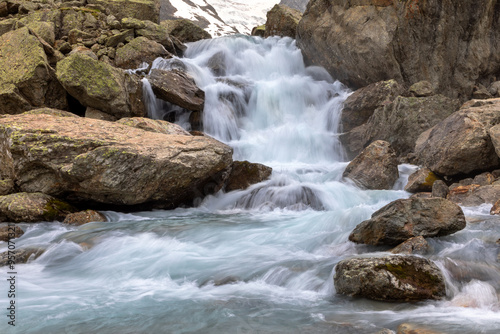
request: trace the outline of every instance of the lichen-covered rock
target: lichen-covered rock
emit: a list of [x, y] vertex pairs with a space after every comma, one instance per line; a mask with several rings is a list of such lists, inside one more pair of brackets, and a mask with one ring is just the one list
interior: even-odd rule
[[153, 91], [158, 98], [172, 103], [188, 110], [195, 111], [203, 111], [205, 99], [204, 91], [199, 88], [192, 77], [191, 77], [185, 72], [175, 69], [169, 71], [165, 71], [157, 69], [152, 69], [148, 78], [152, 87]]
[[452, 176], [489, 170], [500, 166], [500, 161], [492, 141], [495, 136], [494, 131], [490, 138], [489, 130], [495, 125], [500, 124], [500, 99], [492, 99], [490, 100], [475, 100], [467, 102], [459, 111], [452, 114], [434, 126], [430, 132], [421, 134], [426, 138], [419, 138], [415, 147], [415, 152], [418, 163], [427, 167], [438, 175]]
[[413, 193], [422, 192], [428, 192], [432, 191], [432, 188], [435, 181], [440, 179], [428, 168], [424, 167], [409, 176], [407, 184], [404, 189], [409, 192]]
[[28, 28], [32, 30], [40, 37], [50, 45], [54, 45], [55, 41], [55, 24], [52, 22], [41, 22], [33, 21], [35, 22], [30, 22], [27, 26]]
[[43, 106], [45, 102], [45, 95], [47, 91], [49, 76], [49, 70], [47, 58], [43, 48], [38, 39], [30, 34], [28, 28], [22, 28], [17, 30], [6, 33], [0, 37], [0, 114], [13, 114], [23, 112], [30, 109], [30, 106]]
[[151, 64], [157, 57], [171, 58], [172, 54], [165, 49], [162, 45], [154, 41], [152, 41], [144, 37], [137, 37], [122, 47], [117, 49], [115, 57], [115, 66], [127, 69], [134, 69], [139, 67], [144, 62]]
[[399, 176], [397, 159], [395, 154], [389, 143], [382, 141], [376, 141], [372, 143], [353, 160], [348, 164], [342, 176], [350, 179], [360, 186], [367, 189], [392, 189]]
[[272, 168], [261, 164], [255, 163], [251, 163], [247, 161], [233, 161], [232, 169], [226, 184], [225, 189], [227, 191], [239, 190], [243, 190], [254, 184], [261, 182], [268, 179], [272, 173]]
[[446, 294], [445, 282], [442, 273], [434, 263], [427, 259], [415, 256], [396, 256], [391, 256], [367, 258], [355, 258], [338, 262], [335, 271], [334, 282], [337, 293], [383, 301], [417, 301], [429, 299], [442, 299]]
[[358, 243], [373, 245], [396, 245], [410, 238], [418, 236], [429, 237], [436, 237], [448, 235], [461, 230], [466, 226], [465, 216], [461, 208], [457, 205], [448, 200], [440, 198], [429, 198], [427, 199], [415, 198], [395, 200], [372, 214], [371, 219], [364, 221], [357, 226], [349, 236], [349, 240]]
[[84, 210], [86, 211], [81, 211], [73, 213], [68, 214], [64, 220], [63, 222], [64, 224], [73, 225], [81, 225], [92, 222], [106, 222], [107, 220], [106, 216], [105, 216], [101, 213], [97, 211], [91, 210]]
[[174, 37], [169, 34], [166, 26], [158, 24], [148, 21], [143, 21], [144, 25], [144, 28], [138, 29], [135, 30], [136, 35], [144, 37], [156, 42], [164, 46], [166, 50], [174, 55], [180, 56], [182, 55], [182, 51], [185, 47], [181, 42]]
[[[429, 81], [438, 93], [454, 98], [458, 96], [470, 98], [474, 85], [479, 82], [488, 85], [500, 68], [500, 44], [497, 43], [500, 23], [496, 18], [497, 12], [496, 3], [490, 1], [462, 0], [459, 7], [451, 0], [404, 1], [382, 0], [360, 0], [356, 1], [334, 0], [311, 0], [305, 13], [297, 29], [297, 43], [310, 63], [325, 67], [333, 77], [354, 88], [364, 87], [372, 83], [392, 78], [408, 86], [423, 80]], [[476, 52], [464, 52], [471, 49]]]
[[345, 101], [341, 116], [342, 131], [346, 132], [366, 122], [376, 109], [390, 103], [399, 95], [403, 92], [403, 88], [394, 80], [389, 80], [375, 83], [359, 89], [349, 96]]
[[434, 95], [434, 90], [431, 83], [427, 81], [421, 81], [412, 85], [409, 89], [409, 91], [412, 96], [419, 97], [427, 97], [433, 95]]
[[[13, 263], [17, 264], [26, 263], [29, 261], [34, 260], [44, 253], [45, 250], [40, 248], [23, 248], [21, 249], [17, 249], [13, 251], [7, 251], [0, 254], [0, 267], [9, 265]], [[13, 257], [16, 260], [13, 262], [11, 262]]]
[[148, 131], [170, 135], [179, 135], [190, 136], [191, 134], [185, 130], [180, 126], [176, 124], [161, 120], [155, 120], [147, 118], [139, 117], [132, 118], [123, 118], [117, 121], [118, 123]]
[[19, 226], [15, 225], [14, 226], [10, 225], [11, 226], [4, 226], [0, 227], [0, 241], [4, 241], [6, 242], [12, 239], [18, 238], [24, 234], [24, 232]]
[[144, 104], [142, 100], [142, 84], [138, 78], [121, 70], [99, 61], [97, 61], [88, 56], [76, 53], [66, 58], [58, 63], [56, 73], [58, 79], [64, 88], [84, 106], [91, 107], [108, 113], [118, 118], [136, 116], [142, 117], [146, 114]]
[[86, 0], [90, 4], [95, 4], [100, 5], [110, 10], [110, 11], [116, 18], [121, 19], [125, 17], [129, 17], [134, 18], [141, 20], [149, 20], [153, 22], [159, 22], [160, 0]]
[[50, 108], [36, 108], [38, 109], [33, 109], [29, 111], [23, 113], [23, 114], [38, 115], [49, 115], [61, 117], [73, 117], [77, 118], [80, 117], [72, 113], [62, 110]]
[[430, 247], [428, 243], [423, 236], [418, 236], [409, 239], [405, 241], [391, 250], [389, 251], [394, 254], [406, 254], [410, 255], [413, 254], [417, 254], [424, 255], [429, 251]]
[[365, 146], [375, 140], [384, 140], [389, 142], [396, 152], [399, 157], [404, 156], [413, 151], [418, 137], [425, 131], [431, 128], [439, 122], [458, 110], [459, 106], [459, 101], [448, 98], [442, 95], [435, 95], [428, 97], [406, 97], [398, 96], [391, 102], [375, 110], [373, 114], [363, 126], [353, 129], [352, 132], [361, 138], [358, 142], [350, 142], [350, 133], [341, 139], [351, 152], [358, 152]]
[[0, 152], [7, 151], [11, 158], [10, 165], [3, 173], [15, 175], [16, 185], [24, 192], [42, 192], [54, 195], [64, 195], [67, 200], [73, 202], [83, 202], [97, 205], [101, 203], [117, 206], [131, 206], [136, 205], [139, 210], [153, 207], [172, 208], [182, 204], [188, 205], [221, 188], [232, 162], [232, 149], [225, 145], [207, 136], [169, 135], [147, 131], [118, 123], [84, 118], [59, 117], [48, 115], [17, 115], [0, 118]]
[[76, 211], [72, 206], [52, 196], [41, 193], [18, 193], [4, 196], [0, 196], [0, 221], [7, 222], [35, 222], [44, 221], [63, 220], [67, 214]]
[[267, 14], [267, 20], [265, 26], [265, 33], [264, 37], [275, 36], [285, 37], [287, 36], [295, 39], [296, 34], [297, 26], [299, 22], [302, 17], [302, 13], [299, 10], [288, 7], [288, 6], [276, 4]]
[[166, 27], [168, 34], [174, 36], [183, 43], [194, 42], [205, 39], [211, 39], [212, 37], [209, 33], [189, 20], [185, 19], [178, 19], [176, 20], [167, 20], [161, 21], [160, 25]]
[[0, 179], [0, 196], [7, 195], [13, 192], [14, 188], [14, 181], [11, 179]]

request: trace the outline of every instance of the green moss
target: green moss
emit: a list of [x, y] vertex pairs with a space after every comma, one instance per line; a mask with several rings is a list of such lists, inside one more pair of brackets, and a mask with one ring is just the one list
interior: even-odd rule
[[425, 179], [425, 183], [424, 181], [423, 185], [426, 186], [432, 187], [433, 183], [440, 179], [432, 172], [431, 171]]
[[43, 210], [43, 216], [47, 221], [54, 220], [55, 220], [69, 213], [77, 210], [72, 206], [65, 202], [55, 198], [49, 201], [48, 201]]

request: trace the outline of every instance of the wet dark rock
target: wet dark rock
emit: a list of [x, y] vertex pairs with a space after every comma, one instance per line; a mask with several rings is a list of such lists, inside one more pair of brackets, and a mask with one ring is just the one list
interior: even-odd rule
[[442, 273], [434, 263], [427, 259], [415, 256], [396, 256], [391, 256], [367, 258], [355, 258], [338, 262], [335, 271], [334, 282], [337, 293], [343, 294], [355, 297], [361, 297], [384, 301], [417, 301], [429, 299], [442, 299], [446, 294], [445, 282]]
[[421, 198], [412, 198], [408, 199], [401, 199], [390, 203], [372, 214], [371, 219], [365, 221], [359, 224], [349, 236], [350, 241], [372, 245], [396, 245], [410, 238], [418, 236], [429, 237], [437, 237], [452, 234], [465, 228], [466, 223], [464, 214], [459, 206], [445, 199], [439, 198], [419, 199]]
[[382, 141], [376, 141], [372, 143], [353, 160], [349, 164], [343, 173], [343, 177], [348, 178], [355, 182], [359, 186], [368, 189], [392, 189], [399, 176], [397, 159], [394, 151], [388, 142]]
[[268, 179], [272, 173], [272, 168], [261, 164], [255, 163], [251, 163], [247, 161], [233, 161], [232, 169], [226, 184], [225, 189], [227, 191], [239, 190], [243, 190], [254, 184], [261, 182]]

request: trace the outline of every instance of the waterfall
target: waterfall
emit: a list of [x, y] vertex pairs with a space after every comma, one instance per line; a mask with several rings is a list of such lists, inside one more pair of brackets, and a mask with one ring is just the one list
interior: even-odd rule
[[[500, 325], [500, 270], [496, 240], [500, 238], [500, 223], [484, 208], [466, 208], [466, 215], [476, 222], [454, 235], [428, 240], [434, 250], [432, 258], [446, 274], [448, 295], [445, 300], [413, 304], [376, 302], [336, 295], [333, 279], [335, 265], [343, 259], [385, 249], [356, 245], [348, 241], [349, 232], [374, 212], [391, 201], [410, 196], [401, 189], [416, 166], [400, 165], [400, 178], [393, 190], [362, 190], [343, 180], [341, 175], [347, 164], [338, 136], [339, 118], [343, 102], [351, 92], [321, 68], [305, 66], [300, 51], [291, 38], [261, 38], [245, 36], [231, 36], [189, 44], [184, 58], [156, 59], [151, 68], [186, 70], [205, 92], [205, 106], [202, 114], [204, 132], [234, 148], [234, 159], [262, 163], [274, 168], [270, 179], [243, 190], [217, 193], [204, 199], [198, 207], [128, 213], [105, 212], [110, 222], [70, 226], [56, 223], [24, 224], [25, 234], [16, 241], [16, 247], [43, 247], [47, 252], [31, 263], [18, 266], [20, 305], [17, 333], [324, 333], [374, 333], [383, 328], [395, 330], [401, 322], [411, 322], [450, 334], [496, 334]], [[155, 98], [148, 81], [144, 79], [144, 95], [150, 117], [173, 120], [188, 130], [190, 112]], [[6, 294], [1, 293], [0, 304], [5, 306]], [[8, 246], [0, 244], [0, 251], [6, 251]]]

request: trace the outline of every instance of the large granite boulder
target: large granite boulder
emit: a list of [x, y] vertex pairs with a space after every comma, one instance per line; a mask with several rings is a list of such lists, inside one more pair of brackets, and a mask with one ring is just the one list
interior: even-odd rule
[[439, 268], [430, 260], [415, 256], [393, 256], [362, 258], [355, 258], [342, 261], [338, 263], [335, 269], [334, 283], [337, 293], [351, 296], [360, 297], [383, 301], [417, 301], [429, 299], [441, 299], [446, 296], [445, 280]]
[[28, 28], [22, 28], [7, 33], [0, 36], [0, 114], [14, 114], [21, 113], [32, 108], [32, 106], [43, 106], [45, 102], [45, 96], [47, 92], [50, 77], [48, 61], [42, 45], [36, 37], [30, 34]]
[[46, 221], [63, 220], [66, 216], [68, 214], [76, 211], [77, 210], [67, 203], [51, 196], [41, 193], [17, 193], [4, 196], [0, 196], [0, 222], [35, 222]]
[[194, 42], [205, 39], [211, 39], [212, 37], [209, 33], [191, 21], [187, 19], [174, 19], [172, 20], [167, 20], [161, 21], [160, 25], [165, 27], [168, 34], [175, 37], [183, 43]]
[[2, 172], [13, 177], [20, 191], [33, 192], [41, 192], [55, 196], [60, 195], [71, 202], [87, 202], [94, 205], [102, 203], [112, 206], [136, 206], [136, 210], [154, 207], [171, 208], [181, 205], [191, 205], [195, 201], [221, 188], [232, 163], [232, 148], [206, 136], [169, 135], [147, 131], [126, 125], [92, 119], [27, 114], [0, 118], [0, 152], [8, 152], [3, 155], [6, 159]]
[[376, 141], [372, 143], [353, 160], [348, 165], [343, 173], [343, 177], [350, 179], [355, 182], [358, 186], [368, 189], [392, 189], [399, 176], [397, 159], [394, 151], [388, 142], [380, 141]]
[[452, 202], [442, 198], [412, 198], [408, 199], [401, 199], [390, 203], [372, 214], [371, 219], [364, 221], [357, 226], [349, 236], [349, 240], [358, 243], [373, 245], [397, 245], [415, 236], [432, 237], [445, 236], [461, 230], [466, 227], [466, 222], [464, 214], [461, 208]]
[[66, 90], [83, 105], [87, 107], [91, 107], [108, 113], [118, 118], [136, 116], [144, 116], [146, 112], [142, 97], [142, 83], [138, 77], [123, 70], [115, 68], [103, 62], [95, 60], [88, 56], [79, 53], [75, 53], [67, 57], [57, 64], [56, 74], [59, 81]]
[[299, 10], [288, 7], [288, 6], [276, 4], [267, 14], [267, 20], [265, 26], [265, 32], [264, 37], [277, 36], [284, 37], [289, 36], [287, 37], [295, 38], [296, 34], [297, 26], [299, 22], [302, 17], [302, 14]]
[[353, 129], [350, 133], [344, 135], [340, 138], [350, 152], [354, 153], [358, 152], [369, 143], [375, 140], [384, 140], [389, 142], [396, 152], [399, 157], [403, 157], [412, 152], [419, 136], [425, 131], [431, 128], [439, 122], [458, 110], [459, 106], [458, 100], [449, 98], [442, 95], [436, 95], [427, 97], [408, 97], [398, 96], [393, 101], [382, 106], [376, 109], [373, 114], [366, 123]]
[[305, 13], [297, 29], [297, 42], [309, 63], [324, 66], [333, 77], [354, 88], [360, 88], [379, 81], [394, 79], [408, 86], [424, 80], [430, 82], [437, 92], [452, 97], [470, 97], [477, 82], [487, 86], [493, 81], [500, 68], [500, 54], [498, 9], [496, 1], [480, 0], [462, 0], [459, 7], [453, 0], [404, 1], [382, 0], [311, 0]]
[[500, 123], [500, 99], [492, 99], [488, 100], [473, 100], [468, 102], [459, 110], [437, 124], [432, 129], [421, 134], [415, 147], [415, 152], [418, 163], [428, 168], [438, 175], [452, 176], [490, 170], [500, 166], [500, 161], [489, 134], [490, 128]]
[[158, 23], [159, 22], [160, 4], [160, 0], [91, 0], [87, 0], [87, 3], [100, 5], [107, 9], [115, 16], [119, 19], [127, 17], [135, 18], [141, 20], [147, 20]]
[[148, 78], [154, 92], [157, 97], [191, 111], [203, 111], [205, 99], [205, 93], [196, 84], [193, 78], [183, 71], [175, 69], [168, 71], [152, 69]]

